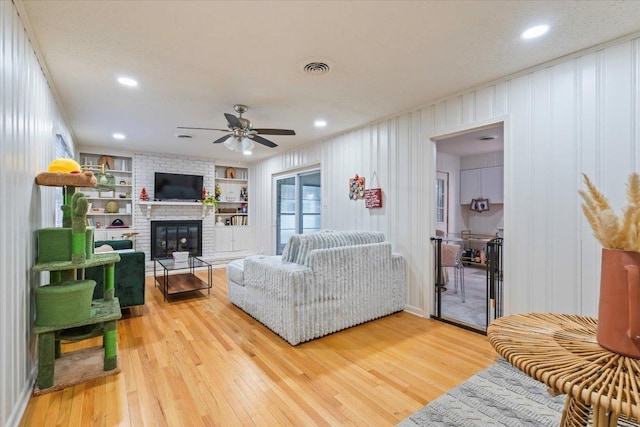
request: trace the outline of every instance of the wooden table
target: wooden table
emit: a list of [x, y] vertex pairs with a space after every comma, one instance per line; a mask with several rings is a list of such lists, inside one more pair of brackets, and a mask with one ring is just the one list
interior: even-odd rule
[[596, 340], [597, 319], [573, 315], [532, 313], [508, 316], [497, 319], [488, 326], [488, 337], [494, 348], [513, 365], [531, 377], [549, 386], [551, 393], [567, 395], [560, 426], [584, 426], [591, 422], [593, 426], [615, 426], [620, 415], [640, 421], [640, 360], [623, 356], [600, 347]]

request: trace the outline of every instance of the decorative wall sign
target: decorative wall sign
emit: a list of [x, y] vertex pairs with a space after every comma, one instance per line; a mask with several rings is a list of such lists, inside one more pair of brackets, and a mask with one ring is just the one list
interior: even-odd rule
[[365, 184], [365, 178], [361, 177], [356, 174], [355, 177], [349, 179], [349, 198], [355, 201], [355, 200], [364, 198]]
[[365, 208], [382, 208], [382, 192], [381, 188], [375, 188], [373, 189], [366, 189], [364, 197], [365, 201]]
[[[382, 188], [370, 188], [372, 189], [366, 189], [364, 194], [365, 204], [365, 208], [382, 208]], [[374, 170], [371, 181], [371, 185], [374, 185], [374, 179], [379, 187], [379, 182], [377, 176], [377, 174]]]

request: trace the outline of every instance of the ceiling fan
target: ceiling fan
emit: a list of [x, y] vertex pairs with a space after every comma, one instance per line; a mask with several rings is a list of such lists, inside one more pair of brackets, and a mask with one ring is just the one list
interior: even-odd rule
[[207, 128], [197, 127], [188, 127], [178, 126], [179, 129], [206, 130], [211, 130], [228, 132], [228, 134], [212, 142], [215, 143], [222, 143], [231, 150], [242, 152], [249, 154], [254, 147], [254, 141], [272, 148], [277, 147], [277, 144], [259, 135], [295, 135], [295, 130], [281, 129], [253, 128], [251, 121], [241, 116], [249, 109], [245, 104], [234, 104], [234, 110], [238, 113], [238, 117], [227, 113], [224, 114], [228, 123], [228, 129]]

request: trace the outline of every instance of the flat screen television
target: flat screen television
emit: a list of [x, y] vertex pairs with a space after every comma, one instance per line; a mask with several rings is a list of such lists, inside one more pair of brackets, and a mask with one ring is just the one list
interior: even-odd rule
[[203, 175], [198, 175], [176, 174], [171, 173], [155, 172], [154, 191], [154, 199], [160, 201], [167, 200], [200, 201], [202, 198], [203, 182]]

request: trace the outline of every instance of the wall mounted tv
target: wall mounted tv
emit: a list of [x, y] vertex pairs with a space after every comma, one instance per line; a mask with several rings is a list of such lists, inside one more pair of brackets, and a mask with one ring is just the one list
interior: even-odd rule
[[159, 172], [155, 172], [154, 191], [154, 199], [160, 201], [169, 200], [199, 201], [202, 199], [203, 179], [203, 175], [196, 175], [176, 174]]

